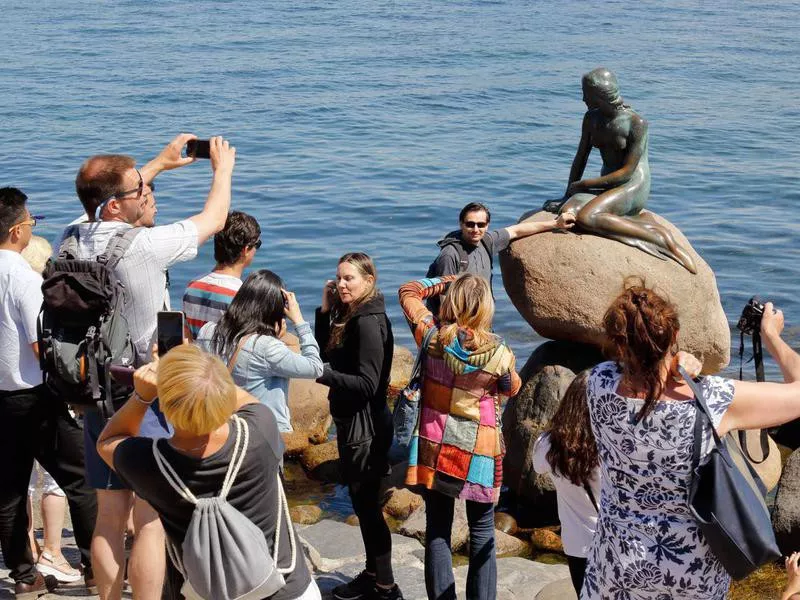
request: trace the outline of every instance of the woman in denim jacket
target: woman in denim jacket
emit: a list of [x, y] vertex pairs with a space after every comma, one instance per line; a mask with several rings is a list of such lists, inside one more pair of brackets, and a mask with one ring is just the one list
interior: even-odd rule
[[[218, 324], [208, 323], [201, 328], [196, 343], [203, 349], [217, 355], [227, 362], [236, 384], [273, 410], [281, 433], [293, 431], [287, 402], [289, 378], [315, 379], [323, 373], [323, 365], [310, 324], [305, 322], [294, 294], [283, 289], [282, 280], [271, 271], [263, 269], [253, 272], [245, 281]], [[286, 332], [286, 318], [292, 322], [300, 342], [300, 354], [295, 353], [280, 339]]]

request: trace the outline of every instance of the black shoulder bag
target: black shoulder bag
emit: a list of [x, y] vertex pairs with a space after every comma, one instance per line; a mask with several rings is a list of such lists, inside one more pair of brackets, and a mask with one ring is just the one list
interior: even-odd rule
[[[712, 551], [731, 577], [735, 579], [744, 578], [760, 566], [778, 559], [781, 554], [776, 542], [769, 513], [765, 501], [766, 490], [757, 473], [736, 444], [731, 432], [721, 439], [714, 427], [706, 401], [697, 383], [689, 377], [683, 368], [678, 369], [693, 391], [696, 403], [693, 458], [692, 463], [693, 475], [689, 491], [689, 507]], [[703, 424], [705, 418], [711, 427], [714, 445], [705, 463], [700, 464], [703, 438]]]

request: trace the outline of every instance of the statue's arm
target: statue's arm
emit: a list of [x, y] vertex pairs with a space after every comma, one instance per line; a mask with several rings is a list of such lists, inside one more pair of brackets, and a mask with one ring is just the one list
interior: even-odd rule
[[627, 140], [628, 153], [623, 164], [619, 169], [600, 177], [583, 180], [581, 184], [587, 189], [611, 189], [625, 184], [631, 179], [645, 151], [647, 132], [647, 122], [636, 114], [631, 121], [631, 126]]
[[582, 124], [582, 132], [581, 137], [577, 151], [571, 167], [567, 188], [566, 196], [571, 195], [570, 190], [571, 185], [580, 180], [585, 170], [592, 147], [589, 120], [590, 118], [588, 110], [584, 116]]

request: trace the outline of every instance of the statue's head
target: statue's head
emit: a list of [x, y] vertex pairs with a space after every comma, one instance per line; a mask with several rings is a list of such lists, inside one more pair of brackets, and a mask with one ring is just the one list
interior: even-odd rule
[[620, 94], [619, 85], [615, 74], [606, 68], [599, 67], [585, 74], [582, 78], [582, 85], [584, 97], [584, 101], [589, 108], [597, 108], [600, 102], [606, 104], [617, 107], [623, 105], [623, 100]]

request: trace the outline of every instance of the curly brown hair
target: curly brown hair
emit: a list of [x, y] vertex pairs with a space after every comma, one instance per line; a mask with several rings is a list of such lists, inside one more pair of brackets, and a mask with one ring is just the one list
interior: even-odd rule
[[575, 377], [566, 391], [546, 430], [549, 435], [550, 446], [546, 458], [553, 472], [568, 479], [575, 485], [583, 486], [591, 479], [592, 473], [599, 463], [595, 437], [591, 428], [586, 393], [589, 370], [584, 370]]
[[645, 285], [639, 280], [626, 282], [626, 290], [611, 304], [604, 317], [604, 329], [609, 342], [607, 350], [611, 358], [621, 366], [623, 373], [623, 381], [632, 389], [644, 394], [645, 402], [637, 417], [639, 421], [651, 412], [664, 389], [665, 381], [663, 370], [665, 357], [673, 350], [680, 327], [676, 306]]

